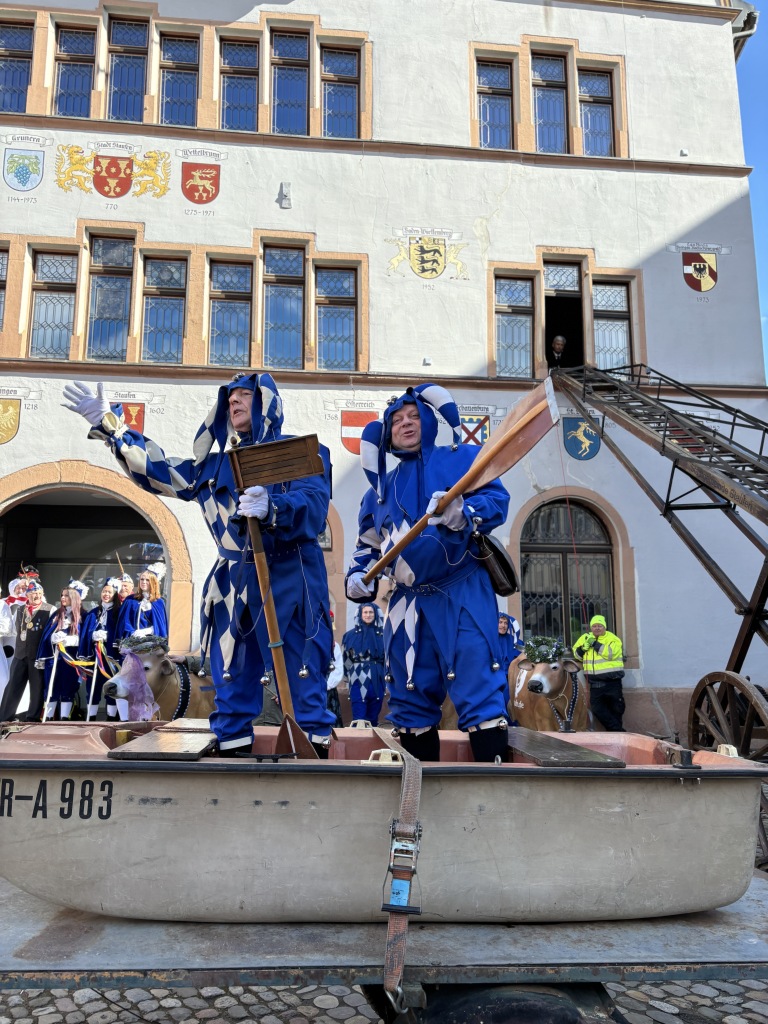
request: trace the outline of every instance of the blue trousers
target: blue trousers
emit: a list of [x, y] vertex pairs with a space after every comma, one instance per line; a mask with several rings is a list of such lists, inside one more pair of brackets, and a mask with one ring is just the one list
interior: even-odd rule
[[[439, 724], [442, 704], [447, 691], [456, 707], [459, 728], [465, 730], [484, 721], [507, 716], [505, 697], [506, 680], [502, 670], [492, 670], [492, 656], [486, 636], [469, 614], [464, 611], [459, 616], [454, 664], [455, 680], [449, 681], [445, 678], [450, 667], [444, 659], [442, 648], [425, 615], [420, 615], [417, 626], [416, 655], [413, 674], [414, 690], [406, 690], [407, 675], [403, 642], [393, 642], [389, 651], [389, 666], [393, 679], [389, 686], [389, 720], [401, 728], [424, 728]], [[490, 627], [496, 628], [495, 606], [490, 621]]]
[[376, 694], [375, 687], [368, 685], [365, 696], [361, 696], [361, 687], [359, 683], [352, 683], [349, 692], [353, 719], [362, 719], [370, 721], [374, 726], [378, 724], [378, 720], [384, 701], [384, 693]]
[[[260, 643], [249, 609], [242, 616], [229, 670], [232, 679], [224, 680], [223, 660], [217, 642], [211, 645], [211, 671], [215, 689], [215, 710], [210, 717], [210, 724], [222, 751], [252, 742], [253, 738], [252, 720], [261, 712], [263, 704], [263, 687], [260, 681], [265, 669]], [[296, 719], [300, 727], [309, 734], [320, 737], [329, 735], [335, 719], [327, 709], [326, 675], [328, 667], [328, 653], [332, 648], [331, 631], [322, 620], [316, 636], [308, 643], [303, 630], [294, 619], [290, 622], [282, 635], [288, 680]], [[300, 678], [299, 671], [305, 666], [308, 671], [307, 678]], [[262, 615], [260, 625], [266, 636]]]

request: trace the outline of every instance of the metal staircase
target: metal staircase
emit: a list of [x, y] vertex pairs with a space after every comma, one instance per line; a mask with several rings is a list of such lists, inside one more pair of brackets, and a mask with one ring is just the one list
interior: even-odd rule
[[[768, 526], [768, 423], [724, 403], [639, 363], [604, 372], [588, 366], [552, 373], [554, 386], [567, 396], [660, 511], [734, 605], [743, 620], [727, 668], [739, 673], [755, 633], [768, 644], [768, 622], [765, 608], [768, 597], [768, 543], [739, 513], [746, 512]], [[719, 510], [763, 555], [763, 565], [751, 597], [746, 598], [716, 560], [711, 557], [680, 518], [678, 512]], [[672, 465], [666, 496], [660, 496], [611, 435], [604, 431], [606, 416], [670, 460]], [[683, 474], [685, 490], [675, 496], [678, 474]]]

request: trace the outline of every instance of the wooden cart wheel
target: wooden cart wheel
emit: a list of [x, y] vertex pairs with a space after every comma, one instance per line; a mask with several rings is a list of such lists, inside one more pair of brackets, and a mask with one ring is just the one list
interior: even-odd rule
[[[692, 695], [688, 720], [688, 742], [691, 749], [716, 749], [720, 743], [732, 744], [743, 758], [768, 762], [768, 699], [764, 688], [756, 686], [744, 677], [732, 671], [711, 672], [699, 681]], [[768, 800], [764, 784], [763, 789], [758, 837], [757, 867], [768, 866], [768, 833], [765, 826], [768, 816]]]
[[730, 671], [711, 672], [700, 680], [693, 691], [688, 718], [688, 741], [691, 749], [716, 749], [719, 744], [726, 743], [736, 747], [740, 757], [768, 761], [768, 700], [764, 691], [742, 676]]

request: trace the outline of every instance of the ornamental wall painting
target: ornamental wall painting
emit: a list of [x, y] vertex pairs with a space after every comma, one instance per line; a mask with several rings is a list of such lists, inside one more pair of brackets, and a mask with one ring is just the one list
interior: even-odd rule
[[406, 226], [401, 229], [393, 229], [393, 237], [385, 239], [386, 244], [397, 246], [397, 251], [389, 261], [386, 271], [388, 275], [408, 276], [402, 268], [405, 263], [418, 278], [426, 281], [435, 280], [443, 275], [446, 270], [453, 271], [447, 275], [447, 279], [469, 280], [469, 276], [465, 264], [459, 257], [468, 244], [460, 241], [462, 233], [451, 230], [432, 227], [412, 227]]

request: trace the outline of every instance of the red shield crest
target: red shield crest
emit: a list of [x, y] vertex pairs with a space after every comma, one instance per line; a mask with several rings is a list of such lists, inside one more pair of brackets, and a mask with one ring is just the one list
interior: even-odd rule
[[221, 168], [219, 164], [210, 164], [183, 162], [181, 185], [183, 194], [187, 200], [197, 205], [204, 205], [213, 201], [219, 195]]
[[341, 438], [343, 446], [354, 455], [360, 455], [360, 445], [362, 432], [365, 425], [377, 419], [377, 413], [372, 411], [341, 410]]
[[132, 185], [133, 158], [97, 154], [94, 159], [93, 185], [98, 193], [108, 198], [119, 198], [129, 193]]
[[710, 253], [682, 252], [683, 273], [686, 284], [696, 292], [705, 292], [714, 288], [717, 282], [717, 253]]
[[125, 423], [129, 430], [133, 430], [139, 433], [143, 433], [144, 429], [145, 407], [145, 403], [129, 401], [124, 401], [122, 404]]

